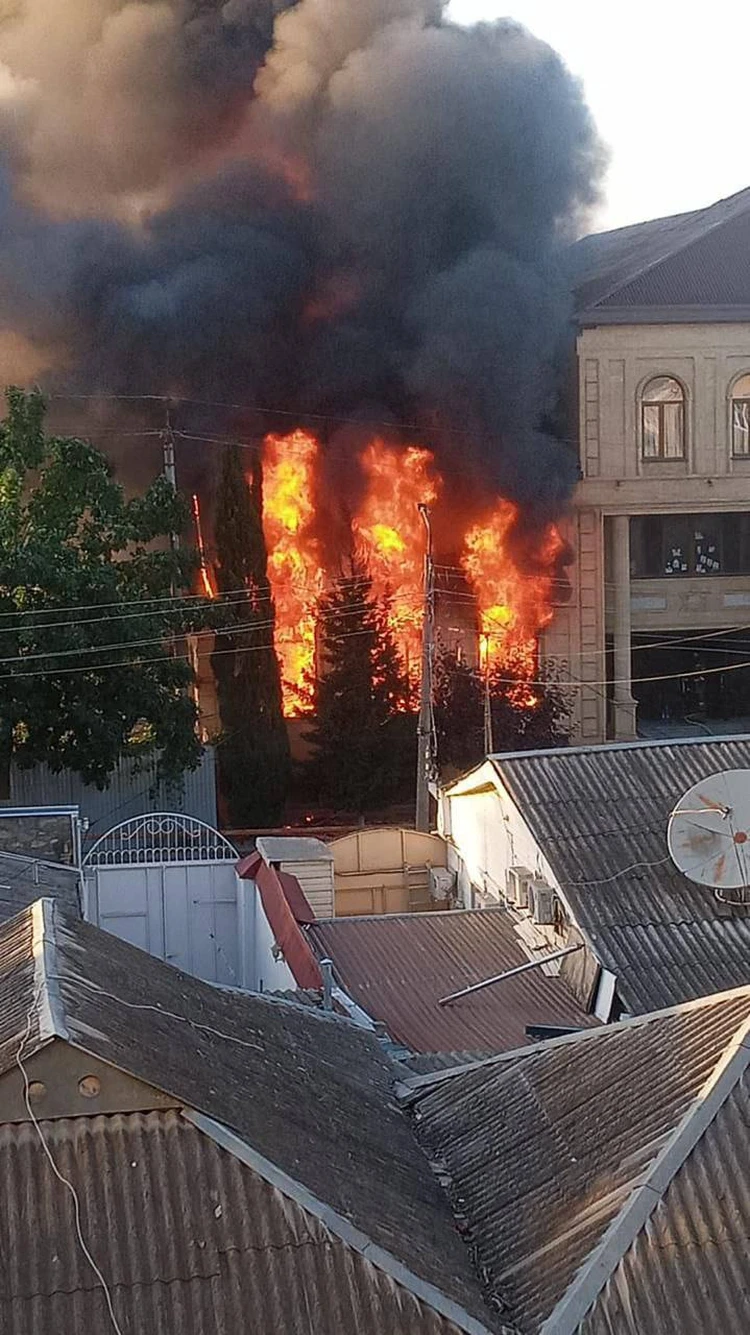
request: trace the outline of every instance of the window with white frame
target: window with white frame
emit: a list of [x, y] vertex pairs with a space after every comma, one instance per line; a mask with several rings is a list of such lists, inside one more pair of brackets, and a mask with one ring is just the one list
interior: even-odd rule
[[736, 458], [750, 458], [750, 374], [743, 374], [733, 385], [731, 400], [732, 417], [731, 421], [732, 441], [732, 455]]
[[685, 397], [683, 388], [679, 381], [670, 376], [660, 376], [652, 379], [644, 386], [641, 397], [642, 454], [644, 460], [682, 460], [685, 456]]

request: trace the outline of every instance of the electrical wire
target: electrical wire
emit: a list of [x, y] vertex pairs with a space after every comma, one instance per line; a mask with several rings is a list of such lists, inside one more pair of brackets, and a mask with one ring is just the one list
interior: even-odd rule
[[[16, 655], [0, 659], [0, 665], [5, 666], [14, 663], [23, 663], [51, 658], [64, 657], [152, 646], [158, 644], [164, 645], [167, 631], [159, 636], [141, 640], [126, 640], [107, 644], [57, 650], [50, 650], [32, 654]], [[235, 635], [274, 629], [277, 624], [275, 618], [264, 621], [232, 622], [226, 625], [182, 633], [192, 639], [221, 636], [225, 634]], [[323, 611], [316, 613], [316, 622], [346, 618], [359, 615], [370, 606], [365, 602], [334, 611]], [[76, 623], [65, 623], [75, 628]]]
[[28, 1011], [25, 1031], [16, 1055], [16, 1062], [22, 1076], [26, 1109], [46, 1158], [56, 1178], [69, 1193], [73, 1201], [76, 1235], [81, 1251], [100, 1284], [105, 1299], [112, 1328], [116, 1335], [125, 1335], [116, 1317], [110, 1288], [85, 1239], [82, 1228], [80, 1199], [74, 1185], [60, 1170], [50, 1149], [32, 1105], [28, 1072], [22, 1059], [23, 1050], [30, 1038], [32, 1022], [38, 1007], [41, 995], [39, 987]]
[[[146, 1011], [184, 1023], [193, 1029], [236, 1045], [242, 1048], [262, 1052], [266, 1050], [263, 1044], [240, 1038], [188, 1017], [151, 1003], [133, 1003], [107, 991], [83, 976], [77, 974], [75, 980], [76, 986], [82, 985], [97, 994], [114, 1001], [128, 1009], [136, 1011]], [[71, 982], [63, 975], [49, 974], [50, 979], [61, 982]]]

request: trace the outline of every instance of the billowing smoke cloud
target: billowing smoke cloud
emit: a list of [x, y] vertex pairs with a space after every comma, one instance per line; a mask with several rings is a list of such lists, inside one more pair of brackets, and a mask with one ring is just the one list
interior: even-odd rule
[[509, 21], [463, 29], [444, 20], [440, 0], [303, 0], [289, 7], [264, 0], [69, 0], [50, 16], [48, 0], [20, 0], [0, 23], [0, 144], [6, 183], [0, 197], [0, 329], [47, 367], [48, 383], [116, 394], [170, 393], [333, 418], [370, 416], [422, 424], [422, 437], [486, 485], [497, 485], [539, 517], [562, 505], [575, 475], [572, 452], [543, 431], [558, 389], [555, 366], [569, 310], [559, 255], [595, 200], [602, 155], [579, 89], [554, 52]]

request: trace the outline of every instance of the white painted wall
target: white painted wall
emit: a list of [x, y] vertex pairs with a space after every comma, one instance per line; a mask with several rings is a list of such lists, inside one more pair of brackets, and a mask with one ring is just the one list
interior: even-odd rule
[[493, 765], [489, 762], [442, 792], [439, 807], [439, 828], [450, 844], [449, 864], [458, 871], [459, 900], [468, 907], [499, 902], [504, 896], [508, 867], [525, 865], [540, 879], [560, 890], [553, 872], [525, 821], [505, 789]]
[[237, 878], [237, 904], [240, 950], [240, 957], [243, 962], [242, 987], [254, 991], [270, 991], [294, 989], [296, 985], [291, 969], [282, 958], [276, 959], [273, 952], [274, 938], [264, 911], [260, 894], [254, 881]]

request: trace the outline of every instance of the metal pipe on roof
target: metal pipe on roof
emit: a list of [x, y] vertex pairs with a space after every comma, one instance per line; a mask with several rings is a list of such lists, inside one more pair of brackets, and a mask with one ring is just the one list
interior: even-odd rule
[[333, 961], [329, 958], [324, 958], [319, 961], [323, 982], [323, 1009], [330, 1012], [333, 1008], [332, 992], [333, 994]]
[[538, 959], [529, 961], [519, 966], [460, 990], [438, 1000], [438, 1005], [442, 1006], [463, 997], [546, 964], [563, 958], [583, 948], [583, 942], [558, 950]]

